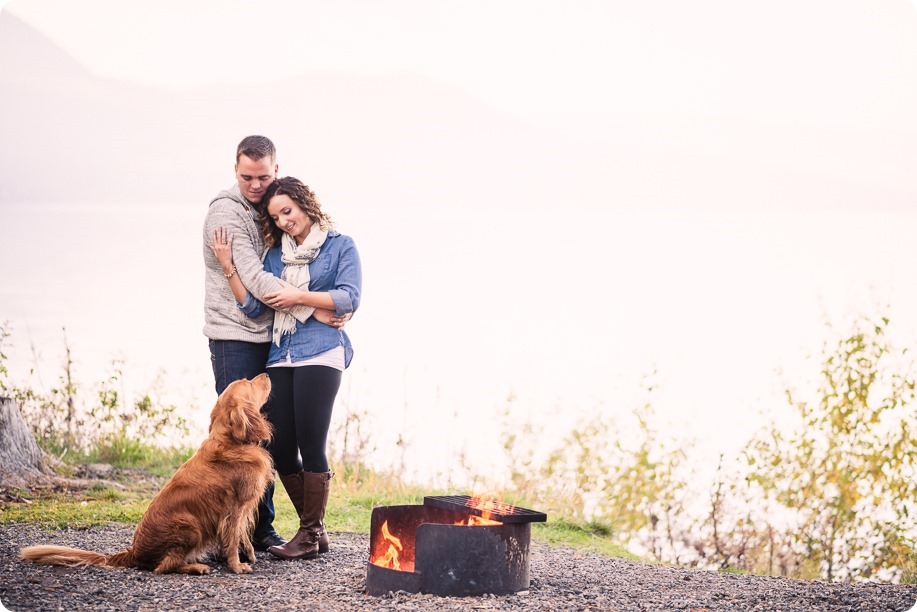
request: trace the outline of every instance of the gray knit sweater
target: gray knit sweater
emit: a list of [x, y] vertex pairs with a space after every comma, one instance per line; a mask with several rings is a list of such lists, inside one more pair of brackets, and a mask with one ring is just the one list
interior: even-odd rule
[[210, 247], [214, 230], [221, 227], [233, 235], [233, 262], [243, 283], [250, 293], [260, 300], [264, 294], [277, 290], [279, 286], [274, 276], [264, 271], [262, 261], [265, 251], [263, 239], [257, 223], [257, 209], [242, 196], [237, 184], [230, 189], [222, 191], [211, 202], [203, 225], [203, 253], [205, 266], [204, 335], [213, 340], [238, 340], [252, 342], [270, 342], [273, 311], [269, 309], [258, 318], [249, 318], [238, 306], [229, 284], [216, 257]]

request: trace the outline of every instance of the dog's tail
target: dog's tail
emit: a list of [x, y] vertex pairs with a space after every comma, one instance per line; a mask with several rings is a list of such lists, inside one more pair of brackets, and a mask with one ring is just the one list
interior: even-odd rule
[[111, 555], [105, 555], [95, 552], [60, 546], [44, 545], [25, 547], [19, 551], [21, 558], [41, 564], [75, 567], [95, 566], [112, 568], [121, 567], [133, 567], [133, 552], [131, 548]]

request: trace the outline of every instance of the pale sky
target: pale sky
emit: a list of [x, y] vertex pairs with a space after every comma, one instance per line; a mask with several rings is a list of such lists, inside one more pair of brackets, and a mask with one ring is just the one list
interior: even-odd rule
[[613, 113], [712, 114], [780, 121], [917, 129], [917, 80], [910, 78], [917, 63], [917, 11], [906, 0], [779, 0], [764, 3], [723, 0], [640, 2], [495, 2], [484, 0], [453, 2], [348, 0], [343, 2], [214, 0], [138, 2], [115, 0], [12, 0], [5, 8], [46, 34], [98, 75], [162, 86], [191, 87], [224, 81], [251, 86], [315, 70], [379, 74], [416, 73], [463, 89], [510, 114], [551, 125], [577, 120], [610, 121]]

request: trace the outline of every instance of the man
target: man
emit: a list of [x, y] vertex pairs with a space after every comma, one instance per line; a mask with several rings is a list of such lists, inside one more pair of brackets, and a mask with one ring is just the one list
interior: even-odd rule
[[[251, 319], [239, 308], [220, 264], [210, 247], [215, 230], [222, 227], [226, 235], [233, 235], [232, 245], [234, 269], [231, 275], [237, 273], [248, 291], [257, 299], [279, 288], [277, 278], [263, 270], [264, 243], [258, 220], [258, 216], [266, 188], [277, 178], [276, 150], [272, 142], [264, 136], [247, 136], [237, 147], [235, 170], [237, 184], [227, 190], [221, 191], [210, 204], [203, 226], [203, 251], [206, 271], [205, 282], [205, 319], [204, 334], [208, 337], [216, 390], [219, 395], [233, 381], [256, 376], [264, 372], [270, 345], [273, 311], [269, 310], [260, 317]], [[270, 483], [259, 505], [257, 521], [252, 540], [255, 550], [264, 551], [271, 546], [282, 546], [287, 542], [274, 531], [273, 483]], [[326, 324], [342, 327], [344, 319], [336, 318], [328, 311], [316, 311], [312, 316]]]

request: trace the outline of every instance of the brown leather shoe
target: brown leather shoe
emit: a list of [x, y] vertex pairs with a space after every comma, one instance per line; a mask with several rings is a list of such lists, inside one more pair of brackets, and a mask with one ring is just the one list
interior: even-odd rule
[[302, 528], [285, 544], [281, 546], [273, 546], [267, 549], [269, 553], [277, 557], [290, 560], [295, 559], [311, 559], [316, 557], [319, 553], [318, 536], [314, 529], [306, 528]]

